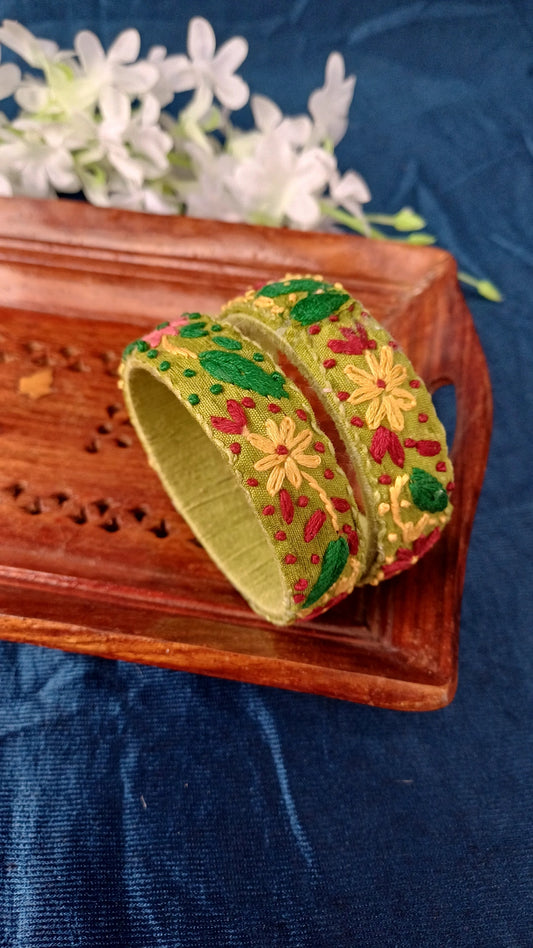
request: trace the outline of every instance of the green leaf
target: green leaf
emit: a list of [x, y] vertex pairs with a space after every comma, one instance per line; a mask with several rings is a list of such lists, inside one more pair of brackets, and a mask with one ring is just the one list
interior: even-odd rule
[[197, 338], [207, 336], [208, 332], [204, 328], [206, 324], [203, 320], [202, 322], [197, 322], [183, 326], [180, 330], [179, 335], [184, 338]]
[[338, 310], [343, 303], [347, 302], [350, 298], [348, 294], [336, 291], [331, 291], [322, 293], [315, 293], [303, 298], [297, 302], [290, 312], [290, 317], [304, 326], [308, 326], [318, 321], [325, 319]]
[[448, 506], [448, 495], [445, 489], [438, 479], [423, 469], [415, 467], [412, 471], [409, 482], [409, 486], [413, 501], [420, 510], [432, 512], [433, 513], [442, 511]]
[[207, 350], [199, 353], [198, 357], [202, 366], [211, 376], [220, 381], [229, 382], [243, 389], [254, 391], [259, 394], [276, 398], [289, 397], [284, 388], [287, 379], [277, 371], [269, 374], [254, 362], [234, 352], [214, 350]]
[[242, 350], [242, 343], [235, 339], [225, 336], [219, 335], [214, 338], [215, 343], [221, 347], [228, 350]]
[[305, 608], [312, 605], [317, 602], [338, 579], [341, 575], [348, 560], [349, 552], [348, 542], [344, 536], [340, 536], [335, 540], [329, 543], [324, 554], [322, 562], [321, 571], [316, 582], [310, 591], [304, 603]]
[[266, 296], [270, 298], [274, 298], [291, 293], [310, 292], [315, 292], [319, 289], [328, 290], [332, 288], [332, 284], [323, 282], [310, 278], [300, 278], [298, 279], [288, 280], [277, 282], [264, 286], [255, 296]]

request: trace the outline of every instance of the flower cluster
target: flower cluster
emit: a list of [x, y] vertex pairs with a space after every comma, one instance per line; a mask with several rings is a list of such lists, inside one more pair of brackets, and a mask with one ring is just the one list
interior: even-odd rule
[[[140, 59], [140, 35], [134, 28], [122, 31], [106, 53], [97, 37], [86, 29], [76, 35], [73, 50], [60, 50], [55, 43], [39, 39], [17, 21], [5, 21], [0, 28], [0, 42], [43, 76], [23, 75], [13, 62], [0, 65], [0, 98], [13, 96], [20, 111], [12, 122], [0, 116], [0, 194], [43, 197], [82, 192], [91, 203], [161, 213], [186, 213], [198, 217], [305, 228], [324, 228], [330, 206], [341, 210], [365, 224], [362, 206], [371, 197], [364, 180], [352, 170], [341, 177], [333, 150], [346, 131], [356, 77], [346, 76], [343, 57], [334, 51], [327, 60], [324, 85], [309, 96], [309, 115], [285, 118], [275, 103], [262, 95], [250, 95], [248, 86], [237, 73], [249, 48], [244, 37], [233, 37], [217, 49], [214, 31], [206, 20], [197, 16], [188, 23], [187, 55], [169, 55], [162, 45], [151, 49], [145, 59]], [[250, 131], [239, 130], [231, 121], [231, 112], [242, 108], [249, 100], [255, 124]], [[177, 93], [191, 92], [190, 101], [173, 117], [168, 110]]]
[[[19, 22], [6, 19], [0, 27], [0, 44], [18, 55], [33, 71], [24, 75], [14, 62], [0, 63], [0, 100], [13, 97], [19, 112], [11, 122], [0, 111], [0, 196], [23, 195], [40, 198], [81, 192], [91, 204], [166, 214], [187, 214], [197, 217], [320, 230], [348, 227], [371, 238], [384, 239], [382, 225], [404, 233], [395, 239], [418, 244], [433, 243], [435, 238], [424, 231], [425, 221], [408, 207], [393, 215], [364, 213], [363, 207], [371, 198], [366, 182], [354, 169], [340, 174], [334, 149], [346, 132], [356, 77], [346, 74], [342, 54], [333, 51], [326, 62], [324, 84], [309, 95], [307, 115], [284, 116], [276, 104], [264, 95], [251, 95], [248, 86], [237, 73], [249, 50], [244, 37], [233, 37], [217, 48], [213, 28], [203, 17], [193, 17], [188, 25], [187, 54], [168, 55], [165, 46], [152, 47], [145, 59], [139, 58], [141, 42], [137, 29], [123, 30], [106, 52], [95, 34], [85, 29], [76, 35], [73, 50], [61, 50], [54, 41], [37, 38]], [[245, 131], [233, 124], [231, 114], [249, 102], [255, 127]], [[460, 272], [460, 277], [489, 299], [501, 298], [492, 284]], [[175, 115], [168, 110], [177, 94], [190, 92], [190, 101]]]

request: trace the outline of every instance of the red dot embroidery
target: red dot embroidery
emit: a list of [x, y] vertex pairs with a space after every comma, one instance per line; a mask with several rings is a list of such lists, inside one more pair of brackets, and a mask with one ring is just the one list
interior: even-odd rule
[[287, 554], [284, 559], [285, 559], [285, 563], [290, 565], [296, 563], [297, 561], [297, 557], [293, 554]]
[[344, 391], [337, 392], [337, 396], [340, 401], [346, 401], [349, 397], [349, 393]]
[[[353, 302], [348, 306], [348, 310], [350, 313], [354, 311], [355, 305], [355, 303]], [[369, 315], [367, 314], [361, 314], [364, 315]]]
[[277, 405], [271, 402], [268, 406], [268, 410], [273, 413], [275, 414], [280, 412], [281, 410], [280, 406]]
[[329, 316], [329, 321], [332, 322], [338, 322], [339, 318], [340, 317], [336, 314], [333, 314]]
[[297, 505], [302, 508], [307, 506], [309, 502], [309, 498], [305, 495], [300, 495], [297, 500]]
[[315, 565], [319, 563], [320, 561], [320, 556], [317, 554], [312, 554], [310, 558], [311, 563], [315, 564]]
[[294, 602], [297, 604], [301, 603], [305, 601], [306, 597], [304, 594], [300, 593], [296, 593], [293, 597]]
[[358, 427], [363, 427], [364, 423], [362, 418], [359, 416], [353, 416], [350, 420], [351, 425]]
[[258, 486], [259, 481], [255, 478], [252, 477], [247, 479], [247, 485], [251, 487], [255, 487]]
[[324, 472], [324, 477], [329, 480], [333, 479], [335, 475], [334, 476], [334, 472], [331, 469], [327, 468]]
[[307, 420], [307, 413], [302, 409], [297, 409], [295, 413], [300, 420], [305, 421]]
[[308, 580], [304, 578], [300, 578], [294, 585], [294, 589], [300, 591], [307, 589], [308, 585]]
[[310, 326], [309, 325], [308, 332], [310, 335], [315, 335], [319, 333], [320, 333], [321, 329], [320, 325], [316, 324], [314, 324]]
[[286, 534], [284, 531], [280, 530], [274, 534], [275, 539], [281, 541], [287, 540], [286, 539]]
[[241, 403], [244, 407], [249, 408], [254, 408], [256, 404], [254, 400], [252, 398], [246, 397], [241, 400]]
[[390, 484], [392, 482], [392, 478], [388, 475], [386, 474], [382, 474], [384, 475], [380, 475], [378, 479], [379, 483], [386, 485]]
[[446, 490], [450, 493], [455, 489], [455, 482], [451, 481], [447, 484]]
[[426, 423], [428, 420], [428, 415], [422, 412], [418, 414], [418, 419], [420, 423]]
[[409, 384], [412, 388], [416, 389], [420, 387], [420, 380], [416, 379], [412, 379]]
[[323, 366], [327, 369], [333, 368], [336, 364], [336, 360], [332, 358], [323, 361]]
[[417, 441], [411, 438], [406, 438], [404, 441], [404, 446], [408, 448], [412, 448], [416, 447]]
[[275, 509], [273, 505], [267, 505], [262, 509], [262, 514], [266, 516], [270, 516], [274, 514], [275, 513]]
[[349, 524], [345, 524], [342, 529], [343, 529], [343, 533], [348, 534], [351, 532], [352, 528]]
[[323, 443], [319, 441], [318, 441], [314, 443], [314, 449], [320, 453], [324, 453], [325, 449], [325, 447]]
[[439, 472], [445, 472], [446, 470], [446, 463], [443, 461], [441, 461], [436, 464], [436, 470]]
[[233, 454], [237, 455], [241, 453], [241, 446], [238, 442], [234, 442], [229, 445], [230, 449]]

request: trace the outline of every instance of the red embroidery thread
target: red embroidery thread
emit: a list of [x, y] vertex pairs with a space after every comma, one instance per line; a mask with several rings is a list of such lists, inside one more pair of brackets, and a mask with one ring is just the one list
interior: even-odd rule
[[380, 425], [374, 434], [370, 448], [370, 453], [375, 462], [381, 464], [387, 452], [396, 466], [403, 468], [405, 460], [405, 453], [398, 437], [394, 432]]
[[332, 497], [331, 500], [334, 507], [338, 512], [347, 512], [350, 508], [350, 504], [346, 499], [338, 497]]
[[289, 525], [292, 523], [294, 515], [294, 508], [292, 500], [286, 489], [281, 489], [279, 493], [281, 515], [282, 515], [284, 521]]
[[314, 539], [327, 519], [325, 512], [322, 510], [315, 510], [306, 523], [304, 529], [304, 541], [307, 543]]
[[246, 414], [242, 406], [236, 401], [232, 399], [228, 399], [226, 403], [228, 413], [230, 417], [218, 416], [211, 416], [211, 423], [215, 429], [225, 433], [241, 434], [246, 424]]

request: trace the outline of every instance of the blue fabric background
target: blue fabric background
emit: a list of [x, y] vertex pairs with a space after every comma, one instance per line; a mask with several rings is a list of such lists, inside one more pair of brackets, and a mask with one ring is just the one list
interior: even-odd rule
[[341, 168], [359, 168], [371, 186], [375, 210], [395, 210], [408, 202], [428, 218], [429, 227], [467, 270], [495, 280], [506, 298], [500, 306], [467, 296], [490, 365], [495, 399], [495, 425], [489, 468], [472, 535], [462, 613], [459, 691], [453, 705], [438, 713], [405, 715], [314, 697], [9, 644], [0, 644], [0, 944], [9, 948], [179, 948], [263, 948], [378, 948], [532, 945], [532, 554], [531, 429], [533, 402], [531, 338], [533, 265], [533, 9], [528, 0], [411, 0], [295, 0], [288, 2], [85, 0], [84, 5], [50, 0], [3, 0], [0, 12], [67, 46], [78, 29], [89, 26], [107, 43], [126, 25], [140, 28], [145, 48], [164, 41], [171, 52], [184, 51], [188, 17], [201, 13], [213, 22], [219, 41], [239, 32], [248, 38], [251, 51], [242, 71], [253, 90], [271, 95], [287, 113], [304, 109], [309, 92], [321, 83], [326, 56], [336, 47], [358, 79], [350, 127], [338, 151]]

